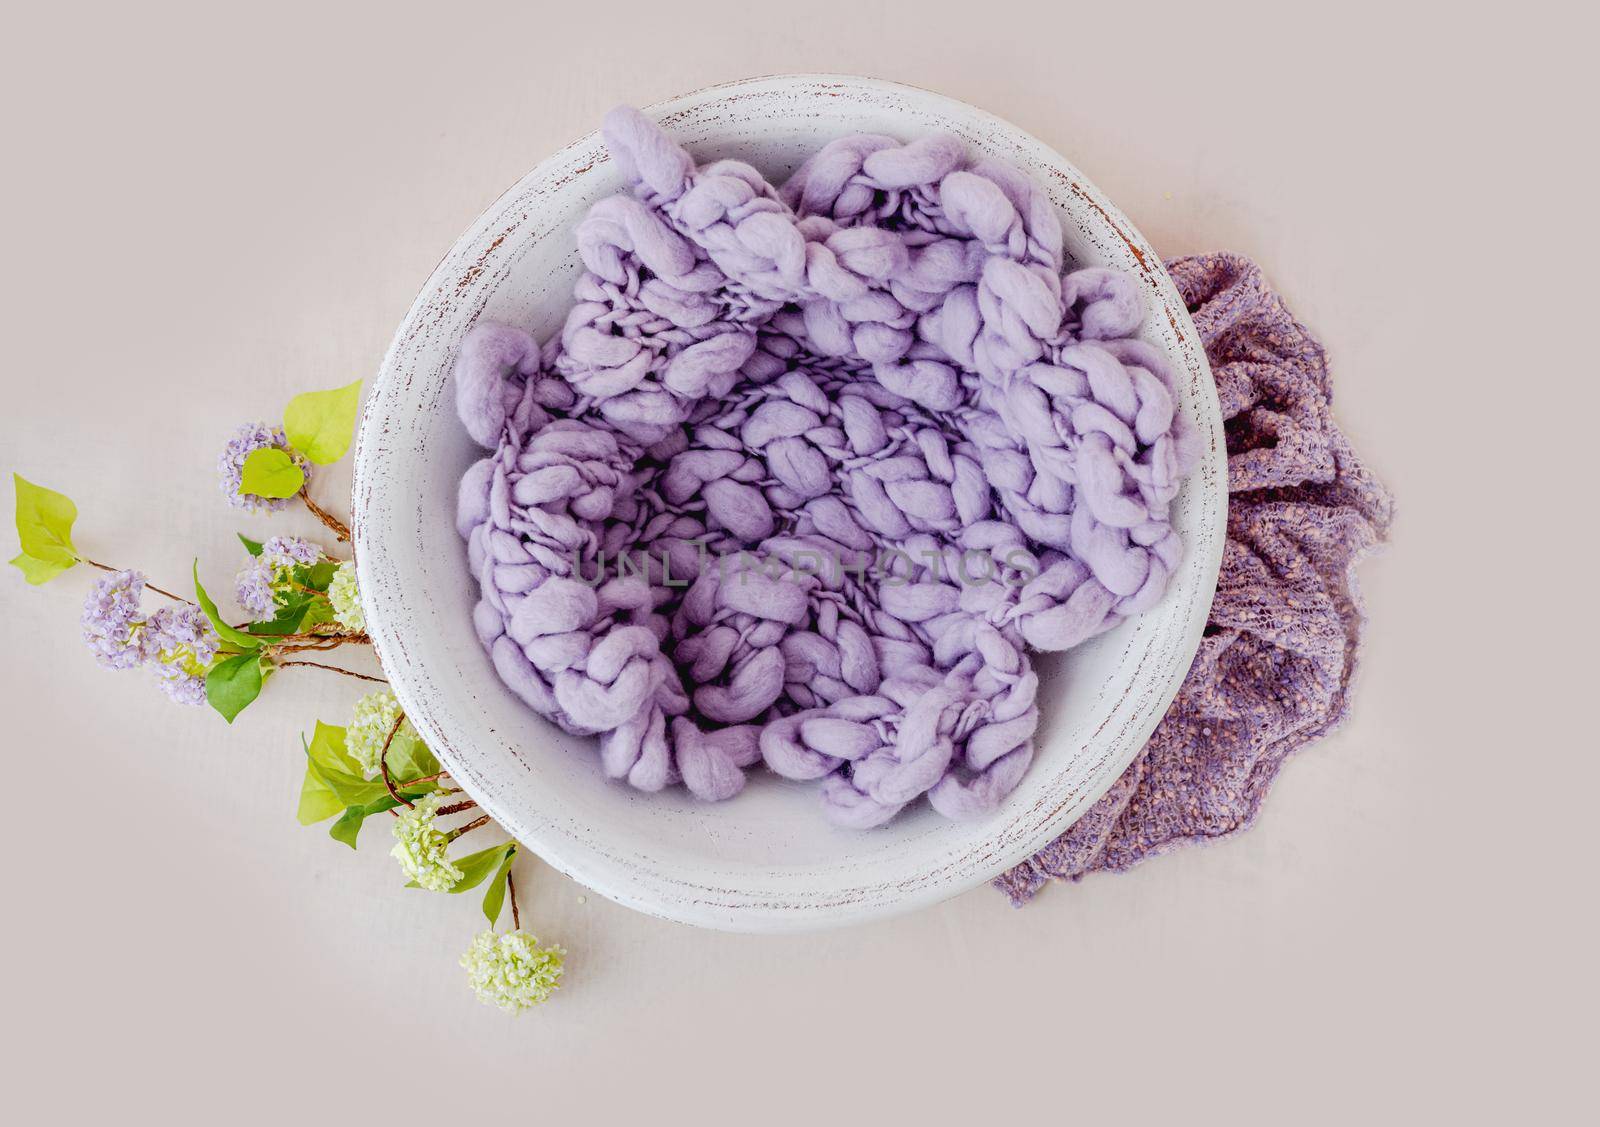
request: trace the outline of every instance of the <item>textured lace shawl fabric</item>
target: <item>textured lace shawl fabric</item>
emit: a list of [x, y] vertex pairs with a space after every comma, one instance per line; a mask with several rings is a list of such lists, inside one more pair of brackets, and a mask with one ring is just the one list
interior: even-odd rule
[[1234, 256], [1215, 254], [1175, 260], [1167, 266], [1191, 310], [1212, 366], [1226, 423], [1230, 499], [1227, 542], [1217, 591], [1200, 651], [1175, 701], [1142, 752], [1104, 797], [1060, 839], [995, 882], [1017, 904], [1024, 903], [1050, 878], [1076, 878], [1097, 870], [1121, 871], [1177, 845], [1224, 836], [1249, 826], [1276, 772], [1291, 752], [1328, 732], [1345, 717], [1364, 618], [1353, 566], [1387, 534], [1392, 514], [1391, 497], [1362, 464], [1331, 417], [1332, 390], [1323, 347], [1291, 315], [1252, 262]]
[[756, 763], [790, 779], [817, 780], [824, 815], [845, 827], [878, 826], [923, 796], [942, 815], [967, 818], [995, 809], [1030, 764], [1038, 711], [1030, 649], [1066, 649], [1155, 604], [1182, 552], [1168, 509], [1195, 455], [1164, 358], [1135, 337], [1144, 312], [1136, 283], [1116, 271], [1069, 269], [1056, 210], [1029, 179], [943, 135], [903, 144], [887, 137], [855, 136], [825, 145], [779, 190], [738, 160], [700, 166], [646, 117], [625, 108], [606, 117], [605, 138], [632, 190], [596, 204], [576, 233], [584, 268], [562, 333], [542, 344], [515, 326], [480, 324], [465, 340], [454, 371], [459, 413], [470, 435], [490, 452], [462, 480], [457, 519], [481, 593], [473, 623], [501, 678], [532, 708], [570, 731], [597, 734], [606, 774], [645, 791], [680, 784], [706, 801], [732, 798]]

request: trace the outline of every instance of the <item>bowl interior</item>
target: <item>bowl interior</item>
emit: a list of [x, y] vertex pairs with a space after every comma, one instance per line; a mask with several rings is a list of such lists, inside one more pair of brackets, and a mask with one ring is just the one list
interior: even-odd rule
[[1225, 497], [1220, 416], [1203, 352], [1158, 259], [1128, 223], [1065, 160], [1018, 130], [963, 104], [910, 88], [858, 79], [785, 77], [734, 84], [689, 95], [649, 110], [701, 160], [737, 156], [779, 182], [831, 138], [865, 130], [909, 139], [941, 128], [1025, 169], [1046, 185], [1062, 213], [1069, 255], [1076, 264], [1118, 266], [1142, 278], [1150, 312], [1142, 335], [1168, 355], [1179, 377], [1181, 407], [1200, 430], [1205, 455], [1175, 508], [1187, 556], [1158, 608], [1063, 656], [1042, 660], [1041, 723], [1036, 761], [1007, 803], [988, 819], [954, 824], [920, 806], [877, 831], [845, 831], [822, 821], [813, 784], [790, 783], [755, 770], [743, 795], [720, 805], [698, 803], [679, 790], [645, 795], [603, 779], [592, 740], [570, 736], [535, 715], [500, 683], [472, 630], [470, 614], [476, 595], [453, 519], [457, 481], [481, 454], [456, 421], [448, 373], [461, 337], [480, 316], [523, 326], [542, 339], [560, 328], [580, 266], [571, 232], [589, 205], [620, 188], [622, 180], [594, 134], [544, 162], [491, 207], [439, 265], [398, 333], [368, 402], [359, 438], [354, 506], [360, 580], [378, 653], [405, 709], [460, 782], [504, 827], [548, 861], [599, 892], [644, 911], [711, 927], [774, 931], [845, 923], [933, 902], [996, 875], [1064, 830], [1124, 769], [1169, 704], [1198, 646], [1220, 558]]

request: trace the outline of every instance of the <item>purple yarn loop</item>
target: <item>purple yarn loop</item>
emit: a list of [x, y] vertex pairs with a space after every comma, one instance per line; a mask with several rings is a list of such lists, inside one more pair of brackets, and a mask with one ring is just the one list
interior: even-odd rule
[[649, 119], [625, 107], [606, 116], [603, 134], [632, 191], [597, 203], [576, 230], [583, 267], [563, 329], [543, 345], [518, 327], [482, 322], [465, 338], [454, 369], [458, 411], [471, 437], [491, 452], [462, 477], [457, 520], [480, 591], [473, 623], [502, 680], [532, 708], [571, 732], [598, 735], [606, 775], [650, 792], [680, 783], [702, 800], [733, 797], [756, 762], [786, 778], [817, 781], [825, 815], [845, 827], [879, 826], [919, 798], [952, 819], [990, 812], [1019, 782], [1032, 757], [1038, 681], [1027, 650], [1065, 650], [1156, 604], [1182, 554], [1169, 509], [1197, 454], [1163, 357], [1134, 337], [1144, 313], [1137, 283], [1117, 271], [1067, 269], [1056, 210], [1029, 179], [943, 135], [903, 144], [886, 137], [848, 137], [821, 148], [780, 190], [739, 160], [699, 166]]

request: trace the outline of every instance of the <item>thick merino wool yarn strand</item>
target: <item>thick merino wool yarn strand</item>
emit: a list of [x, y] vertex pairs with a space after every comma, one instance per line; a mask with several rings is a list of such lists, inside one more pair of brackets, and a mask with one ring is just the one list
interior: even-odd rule
[[1156, 603], [1182, 552], [1168, 510], [1195, 454], [1162, 356], [1134, 336], [1144, 315], [1136, 283], [1116, 271], [1068, 269], [1055, 209], [1029, 179], [940, 135], [909, 143], [862, 135], [827, 144], [779, 190], [738, 160], [699, 166], [644, 115], [622, 108], [607, 116], [604, 135], [632, 190], [594, 205], [576, 233], [584, 268], [563, 330], [543, 345], [516, 326], [481, 323], [465, 339], [454, 371], [459, 413], [471, 437], [491, 452], [462, 479], [457, 522], [481, 590], [474, 625], [500, 676], [530, 707], [572, 732], [598, 735], [605, 773], [646, 791], [681, 783], [703, 800], [733, 797], [757, 762], [785, 777], [818, 781], [824, 813], [841, 826], [878, 826], [921, 797], [949, 818], [989, 812], [1015, 787], [1032, 758], [1038, 681], [1027, 651], [1068, 649]]

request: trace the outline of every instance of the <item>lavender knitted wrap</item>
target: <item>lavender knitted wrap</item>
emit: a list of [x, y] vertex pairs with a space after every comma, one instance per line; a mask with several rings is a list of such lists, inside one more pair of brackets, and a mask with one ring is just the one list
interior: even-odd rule
[[1249, 827], [1278, 769], [1292, 752], [1329, 732], [1346, 714], [1365, 619], [1354, 565], [1388, 534], [1393, 505], [1388, 492], [1363, 464], [1332, 419], [1332, 387], [1323, 347], [1292, 315], [1252, 262], [1235, 256], [1215, 254], [1172, 261], [1167, 267], [1190, 309], [1216, 379], [1228, 436], [1230, 498], [1227, 541], [1217, 590], [1199, 652], [1175, 701], [1140, 754], [1104, 797], [1054, 843], [995, 882], [1018, 905], [1028, 900], [1051, 878], [1077, 878], [1091, 871], [1120, 871], [1183, 843], [1213, 840]]
[[1015, 787], [1032, 758], [1038, 680], [1026, 651], [1068, 649], [1159, 601], [1181, 552], [1168, 509], [1195, 455], [1162, 356], [1133, 336], [1144, 315], [1135, 282], [1113, 270], [1067, 270], [1056, 211], [1028, 178], [941, 135], [907, 143], [866, 135], [827, 144], [779, 191], [737, 160], [700, 167], [644, 116], [622, 108], [606, 118], [604, 136], [633, 190], [597, 203], [576, 231], [584, 268], [562, 333], [543, 345], [515, 326], [480, 323], [464, 342], [454, 371], [460, 416], [472, 437], [491, 452], [462, 479], [457, 519], [481, 593], [474, 624], [503, 681], [534, 709], [571, 732], [597, 734], [605, 773], [646, 791], [680, 783], [707, 801], [736, 795], [756, 762], [789, 779], [818, 780], [824, 814], [841, 826], [878, 826], [921, 797], [949, 818], [989, 812]]

